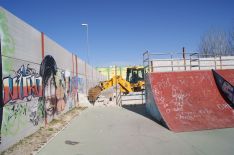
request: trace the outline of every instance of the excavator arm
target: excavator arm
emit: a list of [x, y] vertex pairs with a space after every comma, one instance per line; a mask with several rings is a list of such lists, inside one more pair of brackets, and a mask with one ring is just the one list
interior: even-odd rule
[[121, 92], [128, 93], [133, 91], [131, 87], [131, 85], [128, 81], [124, 80], [121, 76], [116, 76], [112, 77], [110, 80], [102, 82], [101, 81], [101, 86], [103, 90], [107, 89], [114, 86], [118, 84], [120, 87]]
[[101, 91], [108, 89], [114, 86], [119, 85], [120, 87], [120, 91], [125, 94], [128, 94], [129, 92], [133, 92], [132, 87], [131, 89], [131, 85], [128, 81], [124, 80], [121, 76], [115, 76], [113, 77], [109, 80], [101, 82], [99, 86], [96, 86], [90, 89], [89, 88], [88, 96], [88, 100], [92, 103], [94, 103], [99, 95], [100, 95]]

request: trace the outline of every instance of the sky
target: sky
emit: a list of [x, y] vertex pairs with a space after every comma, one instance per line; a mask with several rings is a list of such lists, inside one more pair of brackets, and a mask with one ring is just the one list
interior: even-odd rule
[[[181, 52], [184, 46], [187, 52], [196, 52], [202, 35], [207, 31], [212, 28], [227, 30], [234, 26], [234, 0], [0, 0], [0, 5], [35, 28], [39, 31], [43, 32], [52, 39], [65, 48], [79, 57], [87, 61], [94, 66], [104, 67], [114, 65], [141, 65], [143, 60], [142, 54], [147, 50], [153, 53], [176, 52]], [[86, 36], [86, 28], [80, 24], [87, 23], [89, 27], [89, 51], [87, 51]]]

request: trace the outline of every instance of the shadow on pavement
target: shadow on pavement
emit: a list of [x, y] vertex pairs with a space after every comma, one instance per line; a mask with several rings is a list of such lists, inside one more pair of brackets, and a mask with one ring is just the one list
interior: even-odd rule
[[67, 141], [66, 139], [65, 144], [71, 145], [75, 145], [79, 144], [79, 142], [68, 140]]
[[144, 104], [136, 104], [132, 105], [122, 105], [122, 107], [130, 111], [134, 112], [147, 118], [157, 123], [167, 129], [169, 129], [165, 123], [166, 122], [162, 122], [155, 119], [149, 114], [147, 113], [146, 109], [146, 105]]

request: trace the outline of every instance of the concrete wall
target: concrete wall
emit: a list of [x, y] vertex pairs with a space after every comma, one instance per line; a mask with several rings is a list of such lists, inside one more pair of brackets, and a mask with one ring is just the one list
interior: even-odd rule
[[86, 94], [88, 89], [96, 84], [101, 80], [104, 80], [105, 77], [91, 67], [77, 56], [71, 53], [59, 45], [47, 36], [44, 34], [43, 38], [41, 33], [29, 25], [2, 8], [0, 8], [0, 26], [1, 48], [1, 56], [2, 62], [0, 67], [1, 71], [2, 85], [1, 97], [2, 99], [0, 111], [0, 121], [1, 137], [0, 152], [12, 145], [21, 139], [33, 133], [53, 119], [75, 107], [87, 101]]

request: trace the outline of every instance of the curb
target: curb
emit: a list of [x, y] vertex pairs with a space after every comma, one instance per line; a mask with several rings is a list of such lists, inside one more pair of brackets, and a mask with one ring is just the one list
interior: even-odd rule
[[[55, 134], [45, 143], [38, 149], [40, 150], [34, 151], [33, 150], [32, 155], [36, 155], [37, 154], [48, 144], [59, 134], [66, 128], [68, 127], [68, 125], [72, 124], [70, 123], [76, 116], [71, 120], [60, 130]], [[77, 116], [79, 116], [78, 114]]]

